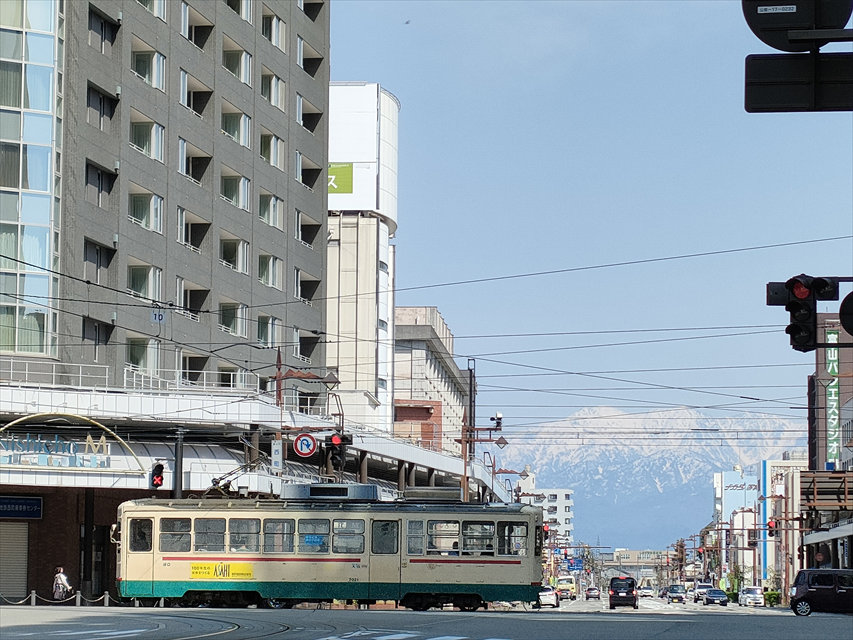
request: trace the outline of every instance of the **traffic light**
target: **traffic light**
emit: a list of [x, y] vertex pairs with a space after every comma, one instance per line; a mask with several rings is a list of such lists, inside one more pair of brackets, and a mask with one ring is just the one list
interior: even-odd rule
[[161, 463], [155, 463], [151, 469], [150, 478], [150, 482], [151, 488], [155, 489], [159, 489], [163, 486], [164, 478], [164, 465]]
[[768, 537], [774, 537], [776, 532], [776, 521], [772, 520], [767, 521], [767, 533]]
[[346, 446], [352, 443], [352, 436], [343, 435], [339, 433], [334, 434], [326, 437], [325, 442], [328, 454], [328, 458], [334, 470], [342, 470], [344, 466], [346, 457]]
[[814, 277], [802, 274], [789, 279], [786, 283], [773, 282], [767, 283], [767, 306], [784, 306], [791, 316], [786, 331], [790, 338], [790, 344], [795, 350], [806, 352], [816, 349], [818, 340], [817, 317], [817, 301], [830, 300], [837, 300], [839, 296], [838, 277]]
[[790, 344], [796, 350], [803, 352], [808, 352], [816, 349], [817, 337], [817, 314], [815, 293], [812, 287], [812, 277], [801, 275], [788, 280], [785, 285], [789, 294], [785, 308], [790, 314], [789, 324], [785, 331], [790, 337]]
[[703, 547], [698, 547], [696, 551], [697, 553], [697, 559], [701, 561], [703, 559], [704, 549]]

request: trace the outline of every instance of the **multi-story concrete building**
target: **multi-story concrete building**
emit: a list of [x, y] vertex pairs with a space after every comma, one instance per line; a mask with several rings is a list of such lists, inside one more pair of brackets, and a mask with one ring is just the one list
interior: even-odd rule
[[397, 229], [397, 142], [399, 103], [393, 95], [375, 83], [335, 83], [330, 86], [330, 134], [328, 196], [328, 283], [326, 342], [326, 367], [341, 381], [334, 391], [341, 398], [343, 413], [348, 421], [390, 433], [393, 418], [394, 246], [390, 243]]
[[[32, 2], [10, 0], [4, 19], [11, 33], [5, 61], [11, 81], [4, 86], [3, 245], [4, 300], [0, 301], [0, 337], [13, 377], [38, 374], [68, 383], [170, 389], [185, 387], [264, 389], [275, 372], [275, 357], [263, 348], [282, 347], [283, 366], [323, 365], [319, 331], [324, 325], [325, 210], [328, 80], [328, 7], [322, 2], [95, 0], [88, 2]], [[317, 402], [315, 391], [288, 381], [287, 401], [296, 406]]]
[[469, 422], [471, 392], [476, 393], [473, 372], [460, 370], [453, 358], [453, 335], [436, 307], [396, 307], [395, 312], [395, 352], [394, 371], [395, 375], [394, 404], [395, 408], [394, 431], [397, 436], [408, 438], [429, 449], [459, 453], [463, 426]]

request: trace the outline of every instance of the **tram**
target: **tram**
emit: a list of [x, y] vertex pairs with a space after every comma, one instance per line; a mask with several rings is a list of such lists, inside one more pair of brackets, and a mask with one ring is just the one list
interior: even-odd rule
[[474, 610], [494, 601], [536, 602], [542, 581], [543, 517], [539, 507], [514, 503], [465, 503], [458, 501], [380, 501], [376, 485], [291, 485], [282, 500], [235, 498], [168, 499], [150, 498], [121, 503], [112, 537], [117, 546], [118, 591], [123, 598], [164, 599], [171, 604], [244, 606], [250, 604], [288, 608], [298, 603], [340, 600], [365, 604], [388, 600], [418, 611], [450, 603], [463, 610]]

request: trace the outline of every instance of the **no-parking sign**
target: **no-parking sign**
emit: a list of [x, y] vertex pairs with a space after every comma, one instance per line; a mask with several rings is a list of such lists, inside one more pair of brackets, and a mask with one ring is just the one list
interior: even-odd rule
[[296, 437], [293, 444], [294, 452], [301, 457], [311, 457], [317, 450], [317, 441], [311, 434], [303, 433]]

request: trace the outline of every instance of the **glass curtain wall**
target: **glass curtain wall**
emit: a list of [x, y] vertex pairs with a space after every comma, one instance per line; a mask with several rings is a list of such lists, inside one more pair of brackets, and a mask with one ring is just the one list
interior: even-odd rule
[[49, 355], [56, 354], [55, 315], [51, 305], [58, 288], [55, 267], [58, 263], [51, 228], [58, 228], [58, 212], [61, 183], [54, 157], [61, 149], [61, 82], [63, 41], [63, 18], [58, 0], [1, 0], [0, 5], [0, 352]]

